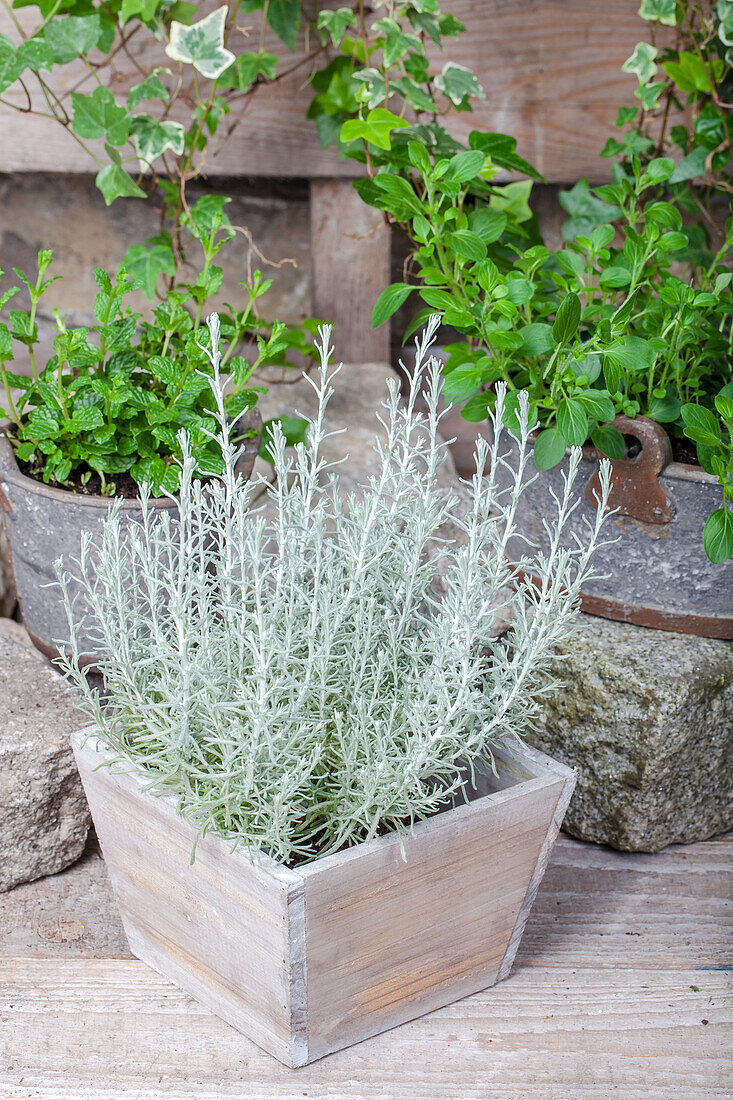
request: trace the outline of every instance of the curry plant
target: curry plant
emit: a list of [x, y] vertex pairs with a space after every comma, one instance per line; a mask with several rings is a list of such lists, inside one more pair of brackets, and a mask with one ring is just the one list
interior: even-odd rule
[[[39, 303], [54, 280], [46, 275], [53, 259], [49, 251], [40, 252], [35, 281], [16, 269], [31, 298], [30, 310], [9, 310], [9, 324], [0, 323], [0, 368], [10, 424], [6, 430], [18, 457], [30, 474], [58, 485], [87, 484], [93, 472], [99, 475], [102, 493], [115, 494], [118, 476], [124, 473], [156, 495], [176, 490], [180, 473], [180, 431], [185, 428], [197, 475], [205, 477], [221, 468], [221, 454], [214, 442], [208, 356], [202, 314], [219, 281], [210, 263], [230, 232], [223, 220], [223, 198], [215, 211], [212, 196], [205, 196], [191, 209], [191, 223], [205, 258], [199, 277], [169, 293], [146, 320], [129, 305], [129, 296], [140, 284], [123, 266], [114, 276], [100, 269], [94, 271], [98, 292], [94, 305], [95, 323], [90, 327], [68, 327], [57, 311], [53, 356], [44, 364], [37, 362], [38, 328], [35, 319]], [[278, 323], [266, 326], [257, 318], [257, 301], [270, 286], [258, 271], [245, 289], [246, 305], [222, 315], [221, 330], [225, 343], [221, 364], [229, 383], [224, 407], [232, 418], [255, 406], [261, 389], [251, 385], [252, 372], [262, 364], [286, 364], [290, 349], [308, 350], [303, 332]], [[27, 346], [31, 358], [32, 376], [11, 371], [15, 342]], [[241, 353], [243, 340], [257, 348], [247, 359]], [[18, 289], [13, 286], [0, 297], [4, 305]]]
[[[493, 748], [529, 731], [544, 693], [552, 689], [551, 655], [574, 631], [580, 589], [593, 570], [592, 553], [605, 536], [609, 469], [602, 470], [599, 506], [582, 539], [570, 540], [567, 532], [580, 453], [576, 452], [549, 524], [551, 549], [510, 564], [505, 547], [514, 533], [531, 425], [527, 400], [519, 405], [522, 460], [506, 491], [496, 485], [503, 448], [500, 391], [494, 443], [478, 442], [477, 467], [467, 502], [440, 486], [447, 445], [440, 439], [440, 368], [426, 359], [437, 318], [417, 343], [417, 369], [404, 403], [395, 377], [387, 392], [375, 474], [343, 506], [338, 464], [327, 459], [326, 411], [336, 372], [330, 366], [330, 329], [320, 331], [321, 368], [312, 381], [319, 402], [304, 442], [288, 453], [281, 431], [274, 431], [276, 482], [262, 486], [236, 477], [237, 451], [218, 374], [216, 321], [212, 318], [212, 389], [222, 467], [203, 493], [185, 438], [177, 515], [151, 513], [144, 495], [142, 524], [125, 528], [114, 509], [96, 543], [85, 533], [78, 561], [58, 563], [71, 634], [61, 665], [82, 691], [100, 736], [113, 750], [117, 763], [140, 772], [152, 793], [171, 795], [201, 835], [211, 832], [290, 864], [313, 860], [395, 829], [404, 831], [461, 795], [467, 760], [493, 764]], [[79, 663], [79, 630], [92, 637], [105, 692]], [[266, 512], [253, 516], [251, 505], [263, 487], [269, 498]], [[507, 639], [496, 635], [499, 615], [512, 619]], [[440, 538], [447, 521], [459, 537]], [[428, 412], [418, 412], [423, 382]]]

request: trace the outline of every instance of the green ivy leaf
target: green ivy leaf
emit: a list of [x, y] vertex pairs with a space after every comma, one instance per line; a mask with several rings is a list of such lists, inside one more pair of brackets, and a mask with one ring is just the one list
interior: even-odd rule
[[224, 35], [228, 8], [225, 4], [194, 24], [187, 26], [174, 20], [171, 24], [169, 44], [166, 48], [166, 54], [174, 60], [184, 63], [189, 63], [206, 78], [213, 80], [220, 76], [235, 60], [235, 55], [224, 47]]
[[712, 62], [713, 72], [709, 71], [701, 57], [689, 51], [679, 51], [677, 61], [664, 61], [662, 67], [667, 75], [671, 78], [680, 90], [687, 93], [708, 93], [712, 91], [711, 74], [717, 80], [722, 74], [724, 66], [722, 59], [716, 59]]
[[391, 149], [391, 132], [396, 129], [409, 127], [409, 123], [385, 108], [376, 108], [371, 110], [365, 119], [352, 119], [345, 122], [341, 128], [340, 141], [347, 142], [362, 139], [373, 144], [379, 148], [387, 150]]
[[733, 555], [733, 513], [726, 507], [721, 507], [713, 512], [707, 519], [703, 532], [703, 542], [706, 554], [709, 560], [715, 564], [722, 564]]
[[0, 35], [0, 93], [14, 83], [17, 78], [21, 75], [23, 68], [20, 63], [16, 49], [12, 41], [3, 35]]
[[244, 93], [253, 85], [261, 75], [268, 80], [274, 79], [276, 73], [277, 57], [271, 53], [263, 51], [246, 53], [237, 57], [233, 65], [228, 68], [219, 80], [219, 87], [233, 87]]
[[152, 301], [155, 297], [158, 279], [163, 275], [174, 276], [176, 271], [176, 266], [169, 235], [152, 238], [143, 244], [134, 245], [128, 251], [123, 261], [123, 265], [131, 276], [140, 284], [148, 299]]
[[318, 16], [316, 28], [326, 30], [333, 45], [339, 47], [347, 28], [357, 25], [354, 10], [343, 7], [333, 11], [321, 11]]
[[292, 53], [295, 48], [300, 22], [300, 0], [269, 0], [267, 11], [267, 21], [274, 32]]
[[570, 216], [562, 228], [563, 240], [569, 241], [583, 235], [588, 235], [596, 226], [615, 221], [621, 214], [621, 209], [617, 205], [609, 203], [595, 195], [591, 189], [588, 180], [584, 177], [569, 191], [560, 191], [559, 196], [560, 203]]
[[520, 224], [532, 218], [532, 210], [528, 205], [533, 183], [529, 180], [523, 180], [495, 187], [490, 199], [490, 208], [504, 212]]
[[110, 205], [118, 197], [135, 197], [146, 198], [145, 192], [140, 189], [124, 169], [119, 165], [113, 163], [102, 168], [96, 177], [95, 181], [105, 200], [106, 205]]
[[674, 184], [696, 178], [704, 174], [706, 170], [706, 161], [710, 151], [705, 146], [698, 146], [685, 156], [682, 160], [675, 168], [670, 178], [670, 183]]
[[135, 16], [145, 23], [150, 23], [155, 15], [158, 7], [159, 0], [122, 0], [119, 19], [122, 24], [126, 23]]
[[94, 48], [100, 36], [101, 28], [101, 20], [98, 14], [82, 16], [69, 16], [53, 18], [45, 27], [44, 36], [52, 48], [55, 64], [64, 65]]
[[560, 463], [566, 455], [566, 442], [558, 429], [553, 427], [540, 432], [535, 442], [534, 453], [535, 464], [538, 470], [548, 470]]
[[380, 295], [375, 304], [372, 316], [372, 327], [377, 328], [393, 315], [416, 287], [402, 283], [395, 283], [386, 288]]
[[107, 88], [98, 87], [89, 95], [72, 92], [71, 97], [73, 108], [73, 130], [79, 137], [90, 139], [103, 138], [113, 146], [119, 146], [125, 143], [128, 137], [130, 128], [130, 119], [127, 111], [123, 106], [118, 106], [113, 95]]

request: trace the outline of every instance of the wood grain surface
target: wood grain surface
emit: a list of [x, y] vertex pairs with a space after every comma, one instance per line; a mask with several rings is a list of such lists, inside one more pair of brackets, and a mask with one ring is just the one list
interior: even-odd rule
[[[103, 863], [93, 847], [83, 861], [63, 873], [0, 896], [0, 1097], [8, 1100], [376, 1100], [729, 1100], [732, 1090], [733, 999], [730, 967], [732, 836], [649, 855], [619, 853], [561, 836], [556, 844], [510, 976], [504, 983], [297, 1071], [288, 1071], [145, 965], [129, 958]], [[84, 934], [68, 941], [45, 938], [39, 932], [51, 915], [83, 926]]]
[[[597, 156], [611, 130], [619, 104], [632, 102], [636, 78], [620, 71], [622, 64], [649, 29], [638, 16], [639, 0], [615, 0], [610, 4], [595, 0], [445, 0], [444, 9], [457, 15], [467, 25], [467, 33], [445, 44], [445, 52], [434, 59], [437, 69], [448, 59], [474, 68], [486, 90], [487, 100], [473, 113], [448, 118], [449, 128], [460, 137], [473, 127], [510, 133], [518, 138], [518, 151], [537, 166], [549, 181], [572, 182], [586, 174], [596, 181], [608, 179], [611, 164]], [[342, 162], [333, 147], [324, 151], [304, 114], [311, 97], [306, 64], [278, 84], [260, 90], [248, 106], [241, 125], [231, 133], [223, 126], [224, 141], [213, 147], [205, 168], [210, 174], [307, 177], [349, 177], [359, 170], [352, 163]], [[7, 171], [47, 170], [76, 172], [92, 170], [85, 154], [57, 123], [0, 106], [0, 170]], [[71, 64], [52, 77], [58, 91], [74, 87], [85, 73]], [[304, 58], [302, 40], [295, 55], [287, 54], [269, 34], [264, 47], [284, 55], [287, 68]], [[131, 70], [121, 67], [114, 80], [113, 90], [123, 94], [134, 81]], [[16, 38], [7, 10], [0, 10], [0, 32]], [[9, 89], [3, 97], [22, 107], [25, 95], [19, 87]], [[142, 38], [143, 62], [148, 65], [149, 44]], [[31, 27], [33, 16], [21, 8], [20, 17]], [[234, 51], [250, 48], [241, 41], [233, 42]]]

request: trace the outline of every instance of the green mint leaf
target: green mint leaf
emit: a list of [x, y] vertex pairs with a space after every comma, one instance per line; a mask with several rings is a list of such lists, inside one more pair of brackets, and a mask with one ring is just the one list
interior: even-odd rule
[[724, 506], [716, 510], [708, 517], [703, 532], [703, 542], [706, 554], [710, 561], [716, 564], [722, 564], [733, 555], [733, 512]]

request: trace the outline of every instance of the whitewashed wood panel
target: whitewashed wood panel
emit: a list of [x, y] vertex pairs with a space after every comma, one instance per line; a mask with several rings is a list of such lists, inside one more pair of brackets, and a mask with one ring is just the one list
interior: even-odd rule
[[[549, 181], [570, 182], [588, 174], [595, 182], [610, 178], [610, 163], [597, 156], [610, 132], [619, 104], [632, 102], [636, 79], [620, 70], [637, 41], [648, 36], [648, 25], [638, 18], [638, 0], [616, 0], [611, 5], [597, 0], [445, 0], [443, 7], [465, 21], [467, 34], [446, 43], [444, 55], [435, 59], [438, 66], [448, 59], [474, 68], [487, 92], [487, 100], [471, 115], [456, 115], [449, 120], [449, 128], [461, 136], [474, 127], [511, 133], [519, 139], [518, 152], [537, 165]], [[239, 127], [229, 135], [225, 124], [221, 146], [213, 147], [206, 168], [212, 174], [308, 177], [351, 177], [360, 169], [341, 160], [335, 150], [322, 150], [313, 127], [303, 116], [311, 97], [306, 64], [278, 84], [258, 92]], [[90, 171], [89, 160], [73, 139], [57, 123], [0, 107], [0, 171]], [[84, 74], [70, 66], [54, 77], [59, 90], [74, 86]], [[303, 59], [302, 41], [296, 54], [291, 56], [268, 35], [265, 47], [284, 54], [287, 67]], [[121, 68], [113, 86], [121, 94], [133, 81], [131, 72]], [[0, 9], [0, 32], [15, 37], [10, 17], [5, 9]], [[25, 100], [21, 90], [11, 89], [4, 96], [21, 106]], [[30, 25], [31, 16], [21, 9], [21, 17]], [[144, 46], [144, 61], [148, 64], [148, 46]], [[248, 48], [235, 42], [235, 49]]]

